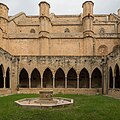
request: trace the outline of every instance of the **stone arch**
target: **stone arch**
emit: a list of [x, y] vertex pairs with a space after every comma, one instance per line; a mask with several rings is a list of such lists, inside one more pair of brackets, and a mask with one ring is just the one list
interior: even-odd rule
[[20, 72], [19, 77], [19, 87], [24, 88], [28, 88], [29, 86], [29, 78], [28, 73], [24, 67]]
[[48, 69], [50, 70], [53, 76], [54, 76], [55, 72], [55, 71], [52, 67], [48, 66], [49, 67], [42, 68], [41, 72], [41, 76], [43, 76], [44, 72]]
[[102, 76], [101, 71], [97, 68], [95, 68], [92, 73], [91, 78], [91, 87], [94, 88], [101, 88], [102, 86]]
[[76, 71], [72, 68], [68, 71], [67, 78], [67, 87], [70, 88], [77, 88], [77, 75]]
[[65, 67], [67, 68], [66, 71], [66, 75], [68, 75], [68, 73], [72, 68], [76, 73], [77, 74], [78, 73], [79, 75], [79, 70], [77, 71], [78, 70], [74, 67], [67, 67], [69, 68]]
[[120, 72], [118, 64], [116, 64], [115, 69], [115, 88], [120, 88]]
[[98, 49], [98, 53], [101, 55], [105, 55], [108, 54], [108, 47], [105, 45], [100, 45]]
[[67, 69], [62, 66], [57, 66], [54, 71], [55, 74], [58, 70], [59, 69], [63, 70], [64, 74], [67, 72], [65, 71], [69, 72], [66, 70]]
[[4, 88], [4, 68], [2, 64], [0, 66], [0, 88]]
[[113, 88], [113, 72], [111, 66], [109, 69], [109, 88]]
[[43, 87], [46, 88], [52, 88], [53, 86], [53, 75], [50, 69], [48, 68], [47, 67], [43, 74]]
[[89, 74], [87, 69], [85, 68], [83, 68], [80, 73], [79, 76], [79, 87], [82, 88], [89, 88]]
[[65, 88], [65, 74], [63, 70], [61, 69], [63, 68], [60, 68], [56, 71], [55, 76], [55, 88]]
[[5, 85], [6, 88], [10, 88], [10, 71], [9, 66], [6, 71], [6, 77], [5, 82], [6, 80]]
[[94, 65], [96, 66], [93, 66], [91, 72], [90, 73], [91, 75], [96, 68], [99, 69], [99, 70], [102, 74], [102, 70], [100, 66], [98, 65]]
[[40, 73], [36, 67], [35, 70], [34, 68], [31, 74], [31, 87], [34, 88], [40, 88], [41, 84], [41, 77]]

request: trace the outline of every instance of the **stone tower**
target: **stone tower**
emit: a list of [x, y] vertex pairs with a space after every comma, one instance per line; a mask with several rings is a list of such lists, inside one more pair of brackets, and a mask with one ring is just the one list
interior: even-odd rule
[[88, 1], [84, 2], [82, 6], [83, 8], [83, 17], [82, 21], [83, 25], [83, 35], [84, 40], [83, 43], [84, 41], [83, 45], [84, 45], [83, 55], [94, 55], [94, 39], [93, 24], [94, 17], [93, 14], [93, 9], [94, 3], [91, 1]]
[[118, 9], [118, 15], [120, 18], [120, 9]]
[[0, 3], [0, 44], [1, 42], [0, 47], [4, 47], [3, 44], [3, 37], [6, 38], [7, 37], [8, 29], [8, 12], [9, 8], [5, 5], [2, 3]]
[[39, 34], [40, 40], [40, 45], [41, 51], [40, 49], [41, 53], [39, 54], [43, 55], [41, 54], [47, 55], [49, 52], [49, 35], [51, 28], [51, 21], [49, 17], [49, 13], [50, 5], [46, 2], [42, 1], [42, 3], [41, 1], [39, 5], [40, 9], [40, 15], [39, 19], [40, 23], [40, 30]]
[[[118, 33], [120, 33], [120, 22], [118, 22]], [[120, 9], [118, 9], [118, 14], [120, 20]]]

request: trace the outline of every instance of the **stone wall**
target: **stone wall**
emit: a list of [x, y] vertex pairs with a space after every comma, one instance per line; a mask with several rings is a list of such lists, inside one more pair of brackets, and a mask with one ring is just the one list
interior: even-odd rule
[[24, 89], [20, 88], [19, 91], [16, 91], [20, 94], [21, 93], [31, 94], [29, 93], [34, 93], [38, 94], [40, 90], [53, 90], [54, 92], [54, 94], [62, 94], [60, 93], [65, 94], [85, 94], [89, 95], [102, 94], [102, 90], [101, 89], [97, 90], [99, 89], [84, 89], [86, 88], [78, 89], [74, 89], [70, 88], [66, 89], [62, 88], [64, 89], [61, 88], [57, 89], [49, 89], [51, 88], [47, 89], [32, 89], [34, 88], [30, 89]]
[[120, 98], [120, 89], [111, 89], [110, 91], [109, 89], [108, 95], [112, 97], [119, 98]]
[[[92, 9], [93, 9], [93, 3], [91, 2], [85, 2], [85, 4], [83, 4], [83, 14], [77, 15], [56, 15], [52, 13], [50, 15], [49, 10], [49, 5], [46, 3], [42, 2], [40, 6], [40, 16], [28, 16], [24, 14], [26, 13], [20, 13], [14, 16], [10, 16], [8, 20], [8, 27], [9, 39], [6, 40], [9, 41], [5, 43], [1, 46], [6, 50], [9, 51], [11, 54], [16, 55], [45, 55], [60, 56], [58, 55], [67, 56], [80, 56], [105, 55], [111, 52], [113, 47], [118, 44], [118, 38], [116, 35], [112, 35], [112, 32], [113, 33], [117, 34], [119, 27], [117, 26], [119, 26], [116, 22], [117, 18], [113, 15], [110, 15], [116, 19], [112, 20], [110, 19], [109, 14], [107, 15], [94, 15]], [[90, 32], [84, 33], [84, 28], [88, 29], [89, 26], [90, 28], [94, 34], [92, 35], [92, 39], [88, 37], [87, 41], [86, 39], [85, 41], [84, 34], [91, 34]], [[83, 15], [86, 10], [87, 10], [88, 13], [85, 13], [86, 17], [91, 11], [93, 13], [90, 14], [94, 17], [90, 20], [89, 21], [89, 17], [84, 20], [85, 15], [84, 17]], [[44, 13], [46, 17], [47, 18], [43, 18]], [[89, 7], [91, 8], [89, 12]], [[42, 8], [44, 9], [45, 7], [45, 12]], [[44, 31], [45, 33], [40, 33]], [[45, 38], [42, 37], [44, 36]]]

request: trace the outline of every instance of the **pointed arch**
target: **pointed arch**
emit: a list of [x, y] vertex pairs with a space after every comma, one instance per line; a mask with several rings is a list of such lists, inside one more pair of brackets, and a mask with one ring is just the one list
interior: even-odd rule
[[79, 87], [82, 88], [89, 88], [89, 74], [86, 68], [83, 68], [80, 73], [79, 76]]
[[95, 68], [92, 73], [91, 82], [91, 87], [94, 88], [101, 88], [102, 86], [102, 76], [101, 71], [97, 68]]
[[22, 88], [28, 88], [29, 86], [29, 78], [28, 73], [24, 67], [20, 72], [19, 77], [19, 86]]
[[46, 88], [52, 88], [53, 86], [53, 75], [50, 69], [48, 68], [44, 71], [43, 78], [43, 87]]
[[31, 75], [31, 87], [34, 88], [40, 88], [41, 84], [41, 76], [39, 71], [37, 71], [39, 70], [35, 68], [32, 72]]
[[109, 69], [109, 88], [113, 88], [113, 74], [111, 66]]
[[0, 65], [2, 70], [3, 76], [5, 76], [5, 72], [3, 64]]
[[6, 77], [5, 82], [6, 80], [5, 85], [6, 83], [5, 87], [7, 88], [10, 88], [10, 70], [8, 66], [6, 73]]
[[56, 71], [55, 76], [55, 88], [65, 88], [65, 75], [64, 71], [60, 68]]
[[116, 64], [115, 69], [115, 88], [120, 88], [120, 72], [118, 64]]
[[4, 68], [2, 64], [0, 66], [0, 88], [4, 88]]
[[77, 88], [77, 75], [76, 71], [72, 68], [68, 71], [67, 78], [67, 87], [70, 88]]

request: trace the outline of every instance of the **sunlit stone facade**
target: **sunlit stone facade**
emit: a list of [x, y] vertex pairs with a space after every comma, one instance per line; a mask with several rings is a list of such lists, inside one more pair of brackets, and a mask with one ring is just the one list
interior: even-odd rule
[[35, 93], [42, 89], [51, 89], [55, 92], [67, 93], [71, 93], [94, 94], [98, 92], [100, 93], [113, 95], [120, 96], [120, 72], [119, 70], [120, 64], [119, 60], [120, 56], [120, 47], [119, 49], [120, 41], [120, 10], [118, 10], [118, 14], [94, 14], [93, 10], [94, 4], [92, 1], [87, 1], [82, 4], [83, 12], [78, 15], [56, 15], [50, 12], [50, 5], [45, 2], [40, 2], [39, 7], [40, 11], [38, 16], [28, 16], [24, 13], [19, 13], [14, 16], [8, 16], [8, 7], [0, 2], [0, 54], [0, 90], [1, 94], [20, 93]]

